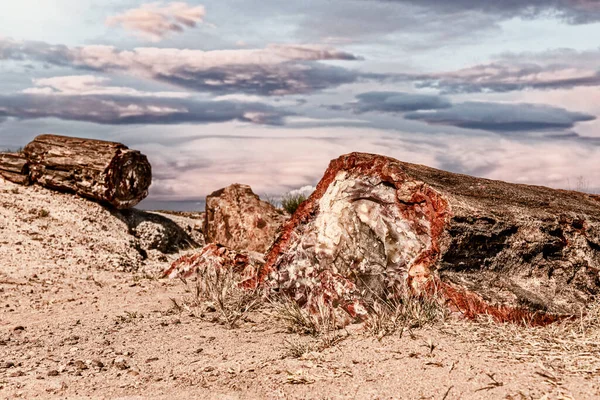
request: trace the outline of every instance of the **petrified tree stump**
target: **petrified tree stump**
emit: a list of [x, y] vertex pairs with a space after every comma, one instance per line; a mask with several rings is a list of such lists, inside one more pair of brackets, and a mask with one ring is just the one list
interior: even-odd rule
[[109, 204], [118, 209], [123, 209], [133, 207], [146, 197], [151, 183], [151, 167], [145, 155], [120, 143], [52, 135], [41, 135], [36, 138], [23, 149], [28, 162], [30, 181], [55, 190], [73, 192], [85, 197]]
[[27, 185], [30, 183], [29, 176], [29, 169], [26, 157], [21, 153], [0, 153], [0, 176], [10, 181], [18, 184]]
[[582, 193], [494, 181], [446, 172], [377, 155], [352, 153], [332, 161], [316, 190], [287, 223], [268, 254], [257, 279], [290, 296], [309, 308], [318, 300], [324, 300], [357, 316], [366, 313], [365, 302], [371, 296], [385, 297], [403, 290], [410, 290], [423, 295], [435, 293], [445, 299], [450, 308], [468, 317], [488, 313], [500, 321], [522, 321], [543, 324], [566, 315], [575, 315], [600, 292], [600, 198]]
[[272, 244], [276, 237], [279, 230], [286, 219], [285, 214], [269, 203], [261, 200], [248, 185], [234, 184], [214, 192], [206, 197], [206, 215], [204, 232], [207, 242], [218, 243], [238, 251], [252, 251], [264, 253]]

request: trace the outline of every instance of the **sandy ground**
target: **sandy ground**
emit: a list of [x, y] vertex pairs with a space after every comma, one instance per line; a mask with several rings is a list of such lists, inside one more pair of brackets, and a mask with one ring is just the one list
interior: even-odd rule
[[[523, 336], [517, 341], [497, 338], [521, 334], [523, 330], [453, 320], [380, 340], [363, 332], [360, 325], [349, 326], [342, 342], [324, 350], [297, 357], [290, 355], [290, 342], [312, 342], [313, 338], [290, 333], [270, 316], [268, 307], [254, 312], [234, 330], [212, 321], [215, 313], [199, 313], [175, 306], [174, 301], [181, 306], [190, 295], [184, 282], [158, 279], [158, 273], [179, 255], [150, 254], [144, 261], [138, 258], [126, 227], [99, 206], [73, 196], [54, 194], [40, 188], [22, 188], [0, 181], [0, 398], [14, 398], [235, 399], [523, 399], [600, 398], [600, 360], [597, 352], [585, 350], [575, 355], [569, 345], [554, 350], [528, 343], [538, 336]], [[587, 344], [593, 351], [599, 345], [596, 341]], [[569, 357], [569, 363], [556, 362]]]

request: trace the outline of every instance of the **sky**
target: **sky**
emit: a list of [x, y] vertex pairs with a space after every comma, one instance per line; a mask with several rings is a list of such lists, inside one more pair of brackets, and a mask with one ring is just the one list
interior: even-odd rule
[[147, 155], [153, 167], [153, 183], [144, 208], [198, 209], [207, 194], [233, 183], [249, 184], [258, 195], [272, 197], [319, 182], [330, 160], [353, 151], [377, 153], [454, 172], [519, 183], [600, 192], [600, 0], [307, 0], [295, 2], [276, 0], [211, 0], [179, 2], [149, 2], [129, 0], [22, 0], [0, 4], [0, 148], [20, 148], [39, 134], [51, 133], [121, 142]]

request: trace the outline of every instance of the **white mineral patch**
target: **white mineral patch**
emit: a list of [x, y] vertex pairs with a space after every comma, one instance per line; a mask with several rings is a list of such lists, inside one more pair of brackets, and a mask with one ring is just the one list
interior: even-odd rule
[[[408, 268], [414, 259], [426, 248], [430, 245], [430, 238], [424, 235], [419, 237], [412, 228], [410, 223], [404, 219], [396, 204], [396, 190], [391, 187], [373, 182], [365, 177], [349, 177], [346, 171], [340, 171], [319, 202], [319, 212], [314, 222], [314, 230], [317, 234], [316, 243], [316, 254], [319, 259], [333, 259], [341, 249], [340, 243], [352, 244], [357, 247], [365, 247], [360, 243], [355, 243], [354, 233], [359, 231], [359, 224], [366, 225], [384, 246], [386, 259], [391, 263]], [[377, 242], [373, 247], [378, 248]]]

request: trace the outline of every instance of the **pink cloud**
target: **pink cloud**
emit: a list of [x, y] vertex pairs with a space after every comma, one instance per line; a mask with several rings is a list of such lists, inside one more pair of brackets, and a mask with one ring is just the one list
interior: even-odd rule
[[106, 19], [106, 24], [110, 26], [120, 26], [141, 36], [155, 42], [159, 41], [169, 34], [183, 31], [187, 28], [193, 28], [198, 23], [202, 21], [206, 14], [204, 6], [191, 6], [184, 2], [172, 2], [165, 5], [156, 2], [142, 5], [138, 8], [128, 10], [121, 14], [111, 16]]

